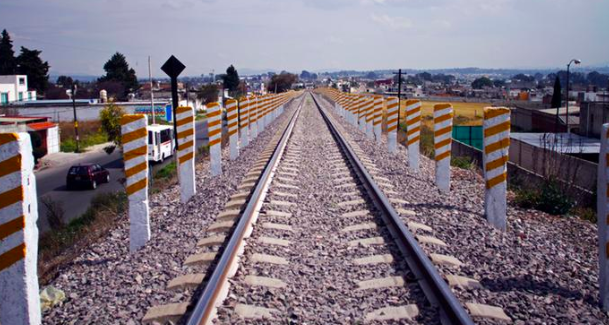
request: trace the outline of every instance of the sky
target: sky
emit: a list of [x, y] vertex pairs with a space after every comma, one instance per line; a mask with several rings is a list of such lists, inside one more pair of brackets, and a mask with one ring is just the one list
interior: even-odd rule
[[182, 75], [195, 76], [212, 72], [222, 73], [230, 63], [242, 71], [271, 69], [295, 72], [324, 70], [425, 69], [470, 67], [493, 68], [548, 68], [563, 67], [571, 58], [578, 58], [587, 66], [609, 65], [609, 1], [605, 0], [0, 0], [0, 29], [7, 29], [12, 36], [16, 52], [20, 46], [42, 50], [43, 59], [49, 62], [53, 74], [103, 75], [103, 64], [117, 51], [123, 53], [140, 78], [148, 76], [147, 59], [151, 55], [153, 77], [165, 77], [159, 66], [172, 54], [187, 66]]

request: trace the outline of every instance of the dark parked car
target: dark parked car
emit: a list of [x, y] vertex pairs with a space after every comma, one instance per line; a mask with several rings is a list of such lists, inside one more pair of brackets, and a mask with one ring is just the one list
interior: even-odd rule
[[68, 190], [84, 185], [92, 189], [96, 189], [98, 184], [104, 183], [108, 183], [110, 180], [110, 176], [109, 171], [97, 164], [80, 164], [71, 167], [68, 172], [66, 184]]

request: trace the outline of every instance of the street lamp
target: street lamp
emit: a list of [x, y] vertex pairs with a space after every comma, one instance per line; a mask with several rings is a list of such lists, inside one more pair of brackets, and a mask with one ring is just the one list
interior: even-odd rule
[[569, 81], [570, 67], [573, 62], [577, 65], [581, 64], [581, 61], [577, 59], [572, 59], [567, 65], [566, 87], [566, 118], [567, 134], [570, 140], [569, 116]]

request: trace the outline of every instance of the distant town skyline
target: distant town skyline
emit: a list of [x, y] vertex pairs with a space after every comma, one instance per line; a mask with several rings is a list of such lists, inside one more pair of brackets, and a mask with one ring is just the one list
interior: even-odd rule
[[8, 29], [13, 39], [15, 53], [22, 46], [43, 51], [42, 58], [48, 61], [53, 75], [63, 74], [99, 76], [103, 74], [103, 65], [115, 51], [123, 53], [140, 78], [147, 77], [147, 57], [152, 56], [154, 77], [165, 77], [158, 67], [173, 53], [187, 66], [183, 76], [197, 76], [211, 72], [221, 73], [232, 63], [240, 71], [286, 70], [291, 72], [330, 70], [375, 70], [395, 68], [430, 69], [477, 67], [483, 68], [532, 69], [561, 69], [573, 57], [581, 59], [584, 67], [609, 65], [609, 32], [609, 21], [604, 17], [609, 10], [609, 2], [598, 0], [348, 0], [236, 0], [228, 2], [216, 0], [101, 0], [85, 2], [73, 0], [37, 1], [33, 0], [1, 0], [0, 5], [0, 29]]

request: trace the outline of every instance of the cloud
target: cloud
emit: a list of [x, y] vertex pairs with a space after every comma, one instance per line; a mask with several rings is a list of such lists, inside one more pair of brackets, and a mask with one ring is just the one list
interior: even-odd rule
[[401, 17], [391, 17], [385, 14], [380, 15], [372, 14], [371, 17], [372, 21], [385, 28], [393, 30], [410, 29], [413, 25], [412, 21], [408, 19]]

